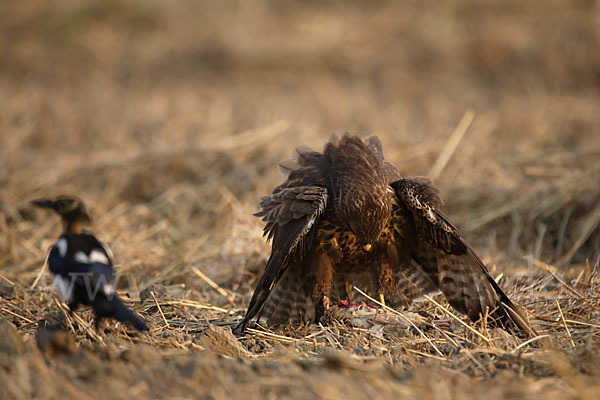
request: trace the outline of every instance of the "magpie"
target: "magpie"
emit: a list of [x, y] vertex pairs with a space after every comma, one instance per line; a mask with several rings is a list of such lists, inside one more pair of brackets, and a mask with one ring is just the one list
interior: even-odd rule
[[83, 230], [83, 225], [90, 223], [91, 219], [82, 200], [69, 196], [60, 196], [54, 199], [38, 199], [31, 202], [33, 206], [54, 210], [62, 219], [63, 227], [63, 232], [58, 240], [52, 247], [48, 255], [47, 261], [54, 285], [63, 299], [67, 302], [71, 311], [75, 311], [80, 304], [92, 306], [96, 319], [96, 329], [103, 318], [113, 318], [122, 322], [130, 322], [135, 329], [142, 331], [148, 330], [147, 326], [137, 314], [128, 309], [115, 292], [115, 271], [113, 267], [112, 256], [110, 249], [93, 235]]

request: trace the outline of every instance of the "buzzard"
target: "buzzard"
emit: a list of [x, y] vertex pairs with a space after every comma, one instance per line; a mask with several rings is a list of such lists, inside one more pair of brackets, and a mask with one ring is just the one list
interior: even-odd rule
[[522, 309], [512, 302], [489, 274], [482, 261], [440, 209], [443, 203], [437, 188], [425, 177], [402, 178], [394, 166], [384, 160], [380, 138], [372, 137], [364, 141], [357, 137], [346, 135], [327, 143], [322, 153], [304, 147], [296, 148], [295, 159], [281, 162], [279, 168], [288, 178], [260, 201], [261, 211], [255, 214], [265, 222], [264, 234], [272, 243], [272, 252], [251, 299], [246, 315], [234, 330], [242, 332], [253, 318], [262, 318], [273, 324], [314, 320], [318, 322], [331, 301], [351, 296], [351, 285], [364, 288], [392, 307], [408, 305], [412, 299], [427, 293], [440, 290], [452, 307], [475, 321], [486, 313], [501, 326], [532, 332]]

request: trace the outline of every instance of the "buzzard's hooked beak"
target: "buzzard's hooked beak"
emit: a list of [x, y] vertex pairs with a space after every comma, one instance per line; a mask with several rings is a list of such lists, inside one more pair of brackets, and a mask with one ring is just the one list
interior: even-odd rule
[[366, 250], [364, 251], [369, 252], [371, 250], [372, 246], [371, 244], [367, 244], [363, 246], [363, 250]]

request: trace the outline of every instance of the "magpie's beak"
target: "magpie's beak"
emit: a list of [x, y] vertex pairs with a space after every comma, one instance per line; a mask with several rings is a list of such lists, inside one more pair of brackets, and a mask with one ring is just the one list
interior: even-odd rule
[[46, 199], [37, 199], [37, 200], [30, 201], [32, 205], [37, 207], [44, 208], [54, 209], [55, 207], [54, 201]]
[[366, 244], [363, 246], [363, 250], [367, 252], [369, 252], [371, 250], [372, 246], [371, 244]]

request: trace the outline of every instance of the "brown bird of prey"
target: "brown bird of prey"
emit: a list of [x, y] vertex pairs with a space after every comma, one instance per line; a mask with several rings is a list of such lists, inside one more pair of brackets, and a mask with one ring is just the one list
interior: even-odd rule
[[381, 142], [376, 136], [364, 141], [357, 137], [345, 135], [326, 144], [323, 154], [304, 147], [296, 149], [294, 159], [280, 163], [280, 170], [288, 178], [260, 201], [261, 211], [255, 214], [265, 222], [264, 234], [272, 241], [272, 252], [252, 297], [245, 317], [234, 330], [242, 333], [251, 319], [265, 319], [273, 325], [312, 320], [318, 322], [331, 301], [349, 297], [352, 285], [364, 288], [389, 306], [396, 307], [409, 304], [411, 300], [430, 292], [441, 291], [451, 306], [474, 321], [486, 314], [500, 325], [532, 333], [523, 310], [510, 300], [490, 275], [482, 261], [440, 210], [443, 203], [438, 190], [426, 177], [402, 178], [394, 166], [384, 160]]

